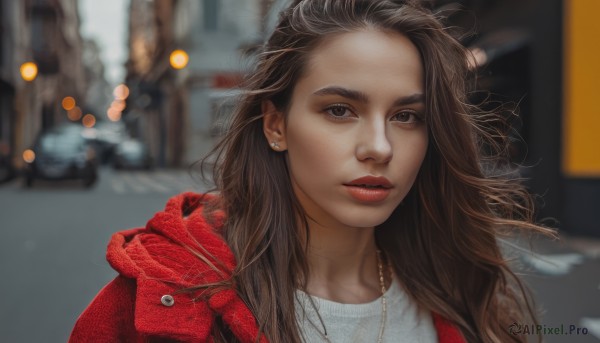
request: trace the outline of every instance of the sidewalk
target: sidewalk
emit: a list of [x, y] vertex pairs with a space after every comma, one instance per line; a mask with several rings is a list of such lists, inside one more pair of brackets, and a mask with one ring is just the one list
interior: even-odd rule
[[[600, 239], [596, 238], [571, 236], [561, 232], [557, 241], [544, 237], [533, 237], [530, 248], [528, 239], [516, 238], [508, 242], [511, 257], [516, 257], [514, 270], [523, 278], [533, 291], [537, 307], [541, 311], [540, 324], [549, 329], [563, 327], [567, 332], [570, 327], [582, 329], [579, 334], [567, 335], [566, 333], [559, 335], [550, 333], [543, 335], [543, 341], [549, 343], [574, 342], [589, 343], [600, 342]], [[513, 250], [510, 245], [519, 246]]]

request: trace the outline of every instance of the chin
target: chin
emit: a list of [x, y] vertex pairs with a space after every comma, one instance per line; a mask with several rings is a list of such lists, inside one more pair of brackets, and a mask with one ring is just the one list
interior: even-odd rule
[[352, 208], [347, 208], [345, 213], [347, 218], [352, 217], [353, 222], [357, 224], [352, 226], [361, 227], [371, 227], [381, 225], [391, 217], [402, 201], [404, 197], [397, 199], [393, 198], [377, 205], [371, 205], [357, 204], [357, 206], [352, 206]]
[[342, 218], [340, 218], [340, 222], [346, 225], [351, 227], [362, 228], [371, 228], [382, 224], [391, 216], [392, 212], [388, 212], [379, 214], [377, 213], [372, 213], [377, 211], [371, 209], [369, 213], [360, 213], [363, 211], [357, 211], [352, 214], [354, 215], [347, 215]]

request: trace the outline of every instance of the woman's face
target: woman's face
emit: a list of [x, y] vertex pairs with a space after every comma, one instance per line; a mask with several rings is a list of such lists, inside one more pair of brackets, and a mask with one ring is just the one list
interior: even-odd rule
[[[401, 34], [369, 30], [337, 35], [327, 39], [314, 49], [304, 73], [295, 86], [288, 111], [283, 140], [288, 151], [287, 158], [292, 184], [296, 195], [309, 217], [326, 226], [372, 227], [385, 221], [404, 198], [414, 183], [427, 149], [428, 137], [425, 120], [423, 68], [419, 52], [409, 39]], [[354, 180], [366, 176], [382, 177], [390, 181], [386, 189], [349, 186]], [[355, 183], [368, 183], [363, 180]]]

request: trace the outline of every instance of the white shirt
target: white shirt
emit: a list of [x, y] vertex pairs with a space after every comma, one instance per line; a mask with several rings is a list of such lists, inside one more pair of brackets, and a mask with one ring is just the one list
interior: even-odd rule
[[[316, 297], [310, 295], [327, 330], [328, 338], [331, 343], [341, 343], [358, 342], [362, 343], [377, 342], [381, 325], [382, 309], [381, 297], [369, 303], [359, 304], [343, 304]], [[437, 335], [430, 312], [419, 309], [402, 289], [397, 281], [393, 280], [390, 287], [385, 293], [387, 305], [387, 315], [383, 337], [383, 343], [413, 342], [424, 343], [438, 342]], [[296, 290], [296, 314], [301, 336], [305, 343], [319, 343], [328, 342], [323, 336], [323, 327], [314, 308], [305, 292]]]

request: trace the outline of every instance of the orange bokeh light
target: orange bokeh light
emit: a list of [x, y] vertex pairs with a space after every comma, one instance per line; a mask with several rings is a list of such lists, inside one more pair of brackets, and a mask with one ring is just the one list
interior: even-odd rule
[[24, 151], [22, 156], [25, 162], [30, 163], [32, 163], [35, 159], [35, 153], [33, 150], [29, 149], [28, 149]]
[[186, 67], [189, 61], [189, 56], [185, 51], [178, 49], [172, 52], [169, 59], [170, 61], [170, 65], [175, 69], [182, 69]]
[[63, 97], [62, 104], [63, 109], [64, 109], [68, 111], [74, 108], [76, 104], [76, 102], [74, 98], [70, 96], [68, 96], [64, 98]]
[[114, 88], [113, 94], [116, 100], [126, 100], [129, 95], [129, 89], [125, 84], [121, 84]]
[[126, 108], [126, 101], [117, 99], [113, 101], [110, 107], [115, 109], [121, 112]]
[[76, 106], [67, 111], [67, 117], [72, 121], [77, 121], [81, 119], [82, 117], [82, 109]]
[[94, 115], [90, 114], [87, 114], [83, 117], [82, 122], [83, 126], [90, 128], [94, 127], [96, 123], [96, 119]]
[[38, 73], [38, 69], [37, 65], [33, 62], [25, 62], [20, 66], [20, 70], [21, 76], [24, 80], [29, 82], [32, 81], [36, 78]]
[[110, 120], [114, 122], [118, 121], [120, 120], [122, 115], [121, 111], [118, 110], [112, 107], [110, 107], [107, 111], [107, 115], [109, 119]]

